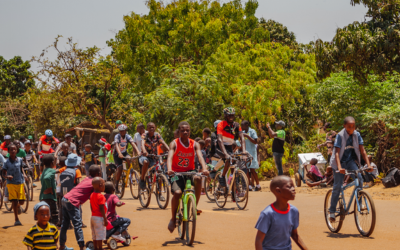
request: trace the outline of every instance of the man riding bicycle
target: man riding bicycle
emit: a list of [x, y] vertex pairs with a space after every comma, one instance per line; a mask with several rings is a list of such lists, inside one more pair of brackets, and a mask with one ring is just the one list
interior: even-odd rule
[[[115, 135], [114, 142], [115, 142], [114, 155], [114, 159], [117, 169], [115, 181], [115, 185], [117, 185], [118, 185], [119, 180], [122, 173], [123, 167], [123, 159], [125, 158], [126, 163], [129, 167], [131, 160], [130, 162], [130, 157], [127, 151], [127, 148], [130, 143], [134, 150], [132, 154], [139, 154], [139, 151], [131, 136], [127, 133], [127, 126], [124, 124], [120, 124], [118, 128], [119, 133]], [[117, 194], [119, 193], [117, 186], [116, 187], [115, 189]]]
[[224, 120], [218, 123], [217, 128], [217, 143], [215, 152], [214, 157], [221, 158], [223, 159], [225, 163], [224, 167], [223, 172], [219, 179], [219, 182], [222, 187], [226, 187], [226, 181], [225, 176], [230, 166], [230, 160], [233, 153], [233, 145], [238, 137], [240, 138], [242, 150], [243, 154], [247, 154], [246, 147], [244, 140], [244, 136], [241, 128], [239, 124], [235, 120], [235, 108], [229, 107], [224, 109]]
[[[190, 125], [186, 122], [181, 122], [179, 125], [179, 131], [180, 137], [171, 142], [167, 161], [168, 175], [172, 175], [176, 172], [190, 172], [195, 171], [195, 154], [202, 155], [200, 145], [190, 138]], [[186, 180], [192, 177], [178, 176], [171, 177], [171, 190], [173, 194], [171, 205], [172, 217], [168, 225], [168, 230], [172, 233], [176, 226], [176, 214], [180, 199], [185, 188]], [[199, 202], [201, 194], [201, 176], [195, 176], [191, 181], [195, 188], [196, 204]], [[203, 158], [199, 156], [199, 160], [201, 167], [199, 171], [206, 175], [208, 175], [206, 164]], [[201, 214], [201, 210], [197, 210], [197, 214]]]
[[45, 131], [45, 135], [42, 136], [39, 140], [38, 148], [39, 154], [53, 154], [54, 152], [52, 146], [53, 142], [57, 147], [59, 143], [59, 140], [53, 136], [53, 134], [52, 130], [48, 129]]
[[148, 168], [152, 167], [156, 162], [154, 158], [146, 157], [150, 154], [158, 155], [158, 151], [157, 147], [159, 144], [163, 144], [165, 148], [169, 151], [169, 148], [159, 133], [155, 132], [156, 128], [155, 124], [151, 122], [150, 121], [147, 125], [147, 132], [142, 135], [143, 140], [141, 144], [142, 148], [141, 150], [142, 154], [142, 155], [139, 159], [139, 164], [142, 165], [141, 173], [140, 182], [139, 184], [141, 189], [145, 189], [146, 185], [144, 179], [147, 172]]

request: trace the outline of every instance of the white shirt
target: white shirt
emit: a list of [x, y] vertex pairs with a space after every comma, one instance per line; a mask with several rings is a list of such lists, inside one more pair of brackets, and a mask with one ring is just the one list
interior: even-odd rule
[[[135, 133], [133, 141], [134, 141], [134, 144], [135, 142], [138, 148], [140, 154], [142, 151], [142, 149], [141, 144], [143, 140], [140, 134], [139, 133], [138, 131], [137, 133]], [[147, 132], [146, 130], [143, 134], [147, 133]]]

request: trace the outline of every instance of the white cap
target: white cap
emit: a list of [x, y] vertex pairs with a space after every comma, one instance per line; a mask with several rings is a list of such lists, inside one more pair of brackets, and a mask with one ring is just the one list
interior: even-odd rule
[[9, 135], [5, 135], [4, 138], [4, 140], [11, 139], [11, 136]]

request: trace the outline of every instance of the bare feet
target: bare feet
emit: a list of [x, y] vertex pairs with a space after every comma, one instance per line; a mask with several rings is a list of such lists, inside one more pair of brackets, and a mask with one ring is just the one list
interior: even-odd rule
[[172, 219], [171, 219], [168, 225], [168, 231], [169, 229], [170, 233], [174, 233], [173, 232], [176, 226], [176, 221]]

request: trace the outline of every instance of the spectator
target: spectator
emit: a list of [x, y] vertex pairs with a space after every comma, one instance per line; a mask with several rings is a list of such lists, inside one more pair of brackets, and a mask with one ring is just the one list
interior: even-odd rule
[[50, 154], [47, 154], [43, 156], [42, 160], [45, 167], [40, 179], [42, 185], [39, 197], [39, 200], [45, 202], [49, 205], [51, 217], [50, 222], [55, 225], [59, 224], [58, 223], [57, 199], [56, 192], [56, 184], [55, 179], [56, 171], [54, 168], [54, 156]]
[[284, 122], [280, 120], [280, 121], [275, 122], [275, 126], [277, 130], [275, 133], [271, 128], [269, 123], [267, 123], [268, 132], [270, 137], [274, 139], [273, 143], [272, 148], [273, 155], [276, 167], [278, 170], [278, 175], [283, 175], [282, 156], [283, 158], [284, 152], [284, 146], [286, 133], [283, 129], [285, 126], [285, 122]]

